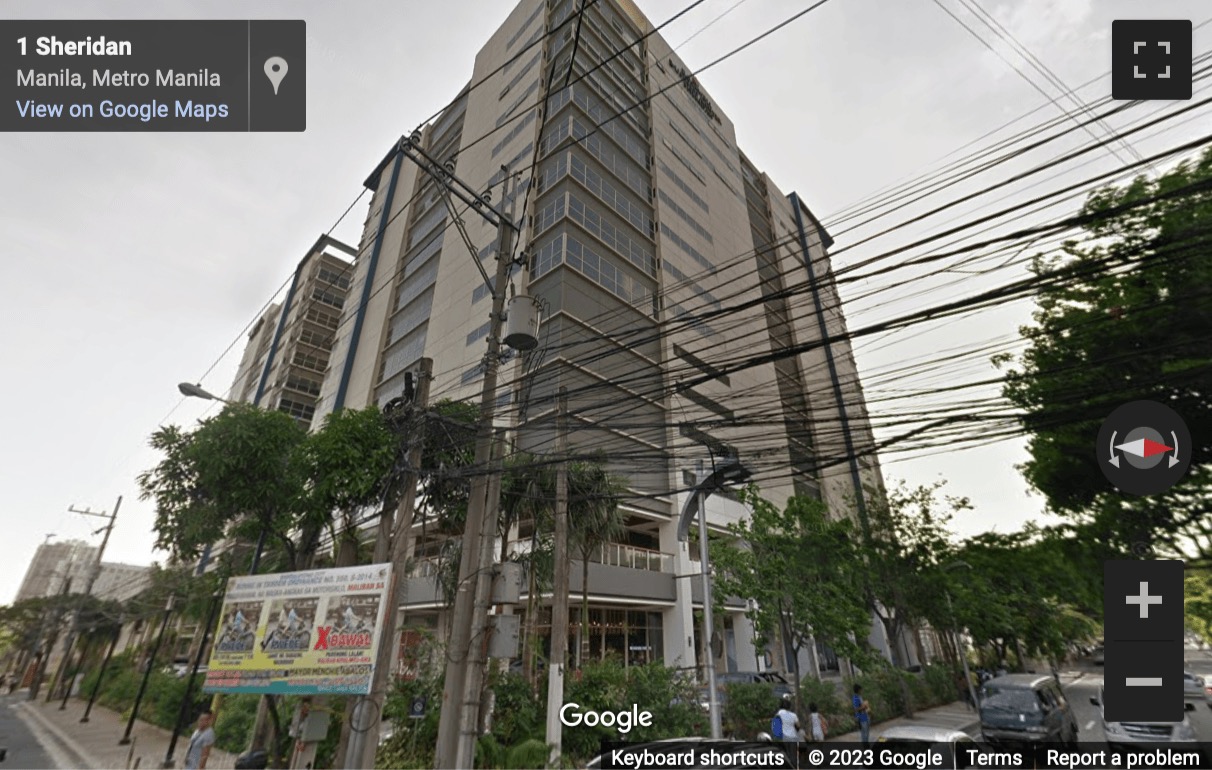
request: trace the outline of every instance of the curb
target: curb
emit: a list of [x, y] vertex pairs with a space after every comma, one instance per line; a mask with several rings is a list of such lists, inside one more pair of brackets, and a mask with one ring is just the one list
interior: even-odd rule
[[60, 744], [82, 761], [80, 767], [102, 768], [103, 764], [93, 757], [91, 753], [85, 750], [61, 728], [52, 721], [35, 706], [31, 706], [24, 702], [17, 704], [16, 709], [21, 715], [28, 715], [38, 722], [40, 726], [52, 734]]

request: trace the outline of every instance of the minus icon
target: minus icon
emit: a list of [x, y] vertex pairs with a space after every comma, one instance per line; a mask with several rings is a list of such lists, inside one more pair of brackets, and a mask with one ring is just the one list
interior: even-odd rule
[[1163, 686], [1163, 679], [1160, 677], [1127, 677], [1125, 681], [1127, 687], [1159, 687]]

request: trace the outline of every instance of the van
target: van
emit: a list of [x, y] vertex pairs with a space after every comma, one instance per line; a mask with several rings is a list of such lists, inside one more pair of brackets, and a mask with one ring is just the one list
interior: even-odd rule
[[1053, 742], [1072, 745], [1078, 741], [1078, 729], [1072, 708], [1055, 679], [1049, 675], [1027, 674], [1011, 674], [992, 679], [983, 685], [980, 692], [980, 723], [984, 741], [994, 744]]

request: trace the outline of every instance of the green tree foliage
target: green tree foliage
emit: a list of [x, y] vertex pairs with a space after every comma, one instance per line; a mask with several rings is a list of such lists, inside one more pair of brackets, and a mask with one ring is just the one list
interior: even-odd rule
[[807, 647], [813, 637], [830, 645], [839, 654], [859, 661], [869, 658], [869, 648], [853, 640], [866, 640], [870, 621], [865, 598], [863, 562], [852, 523], [848, 519], [832, 520], [822, 502], [804, 497], [792, 497], [782, 509], [768, 501], [752, 486], [741, 495], [753, 512], [748, 519], [729, 526], [735, 541], [712, 543], [712, 559], [717, 573], [715, 597], [738, 596], [752, 599], [747, 613], [757, 630], [768, 635], [776, 631], [791, 649], [796, 681], [801, 678], [798, 668], [799, 651]]
[[203, 420], [195, 431], [186, 434], [174, 425], [162, 428], [152, 435], [151, 446], [166, 455], [156, 467], [138, 476], [143, 498], [155, 501], [157, 546], [186, 561], [195, 558], [205, 546], [229, 535], [254, 539], [263, 531], [277, 540], [287, 554], [293, 568], [297, 551], [292, 535], [306, 511], [305, 474], [299, 455], [307, 432], [294, 419], [282, 412], [263, 410], [248, 404], [229, 404], [219, 415]]
[[1187, 628], [1199, 635], [1205, 643], [1212, 643], [1212, 572], [1205, 570], [1191, 570], [1186, 573], [1185, 582], [1185, 619]]
[[[865, 584], [871, 608], [882, 621], [887, 638], [894, 641], [925, 619], [937, 620], [942, 607], [939, 581], [942, 567], [951, 559], [953, 552], [950, 524], [955, 514], [971, 508], [968, 499], [939, 494], [945, 483], [941, 482], [909, 489], [904, 483], [890, 489], [883, 501], [871, 507], [872, 533], [864, 548]], [[906, 662], [901, 659], [899, 645], [893, 644], [894, 664], [902, 668]]]
[[1090, 556], [1081, 538], [1067, 528], [1045, 529], [1029, 525], [1021, 532], [1009, 534], [988, 533], [966, 540], [957, 556], [972, 569], [950, 571], [950, 586], [958, 624], [968, 630], [976, 644], [993, 646], [1000, 661], [1021, 644], [1026, 656], [1058, 657], [1064, 654], [1068, 644], [1096, 636], [1101, 614], [1101, 560]]
[[[1171, 554], [1193, 553], [1206, 562], [1212, 559], [1212, 536], [1203, 525], [1212, 510], [1212, 391], [1207, 387], [1212, 369], [1212, 259], [1207, 258], [1212, 237], [1212, 149], [1196, 161], [1182, 164], [1155, 179], [1142, 177], [1125, 186], [1108, 188], [1091, 195], [1082, 212], [1090, 217], [1084, 242], [1070, 241], [1056, 254], [1036, 258], [1034, 272], [1054, 274], [1038, 295], [1034, 324], [1021, 330], [1029, 345], [1007, 376], [1004, 395], [1022, 410], [1031, 458], [1021, 467], [1029, 483], [1045, 495], [1052, 510], [1097, 523], [1103, 537], [1127, 551], [1155, 550]], [[1181, 415], [1191, 428], [1193, 465], [1186, 478], [1165, 495], [1131, 499], [1113, 490], [1100, 472], [1092, 444], [1102, 420], [1118, 405], [1140, 398], [1166, 403]]]
[[582, 580], [578, 665], [583, 665], [589, 658], [589, 564], [599, 550], [608, 544], [617, 542], [625, 530], [624, 515], [618, 504], [626, 489], [625, 479], [609, 472], [603, 455], [592, 459], [571, 462], [568, 469], [569, 521], [569, 546], [581, 560]]
[[[313, 552], [322, 527], [329, 527], [332, 541], [347, 550], [352, 549], [354, 555], [336, 556], [338, 566], [357, 565], [356, 552], [359, 511], [383, 501], [395, 462], [398, 443], [378, 407], [373, 405], [360, 410], [342, 409], [326, 416], [320, 429], [307, 436], [300, 448], [300, 462], [305, 476], [310, 506], [304, 525], [303, 551]], [[332, 526], [334, 511], [337, 515], [340, 533]]]

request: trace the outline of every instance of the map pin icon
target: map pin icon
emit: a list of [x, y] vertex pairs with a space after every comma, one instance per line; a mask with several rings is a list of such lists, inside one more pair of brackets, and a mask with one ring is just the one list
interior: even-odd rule
[[288, 63], [281, 57], [275, 56], [267, 59], [264, 65], [264, 71], [273, 86], [275, 95], [278, 94], [279, 85], [286, 75], [288, 71]]

